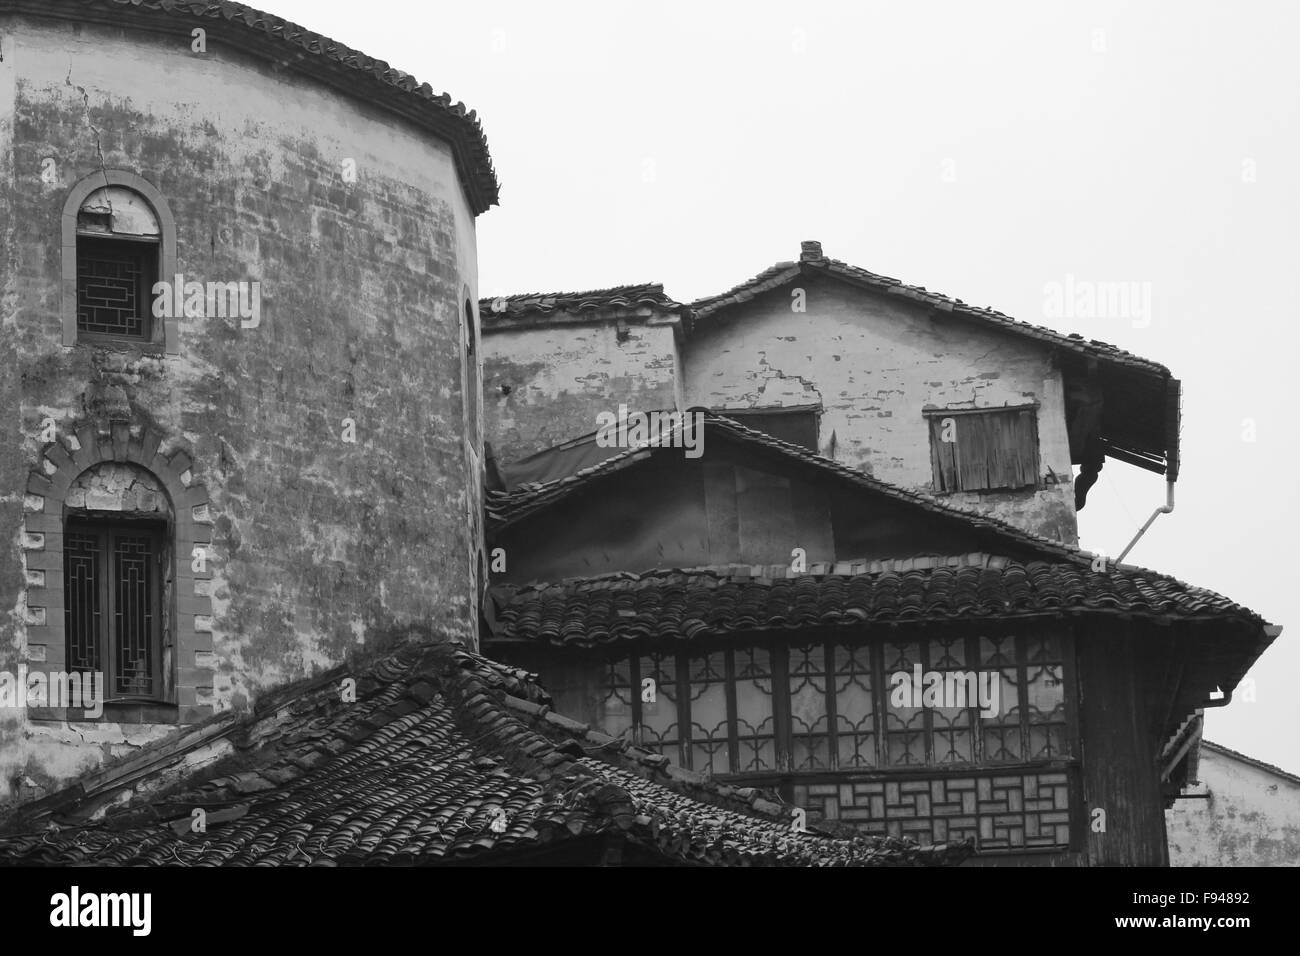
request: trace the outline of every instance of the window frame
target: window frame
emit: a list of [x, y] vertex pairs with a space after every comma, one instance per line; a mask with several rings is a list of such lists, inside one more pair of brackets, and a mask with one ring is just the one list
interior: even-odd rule
[[[1035, 401], [1022, 404], [974, 408], [947, 408], [928, 406], [921, 410], [925, 424], [932, 468], [932, 490], [937, 495], [972, 493], [1020, 492], [1036, 490], [1042, 487], [1042, 463], [1039, 412], [1042, 404]], [[1028, 453], [1031, 458], [1030, 481], [1020, 485], [1002, 485], [982, 487], [964, 487], [959, 470], [955, 475], [954, 487], [945, 487], [939, 446], [940, 442], [936, 435], [936, 418], [940, 423], [947, 418], [955, 419], [979, 417], [990, 418], [999, 415], [1019, 415], [1028, 414], [1032, 416], [1032, 440]]]
[[[793, 406], [778, 406], [731, 408], [715, 408], [709, 409], [713, 414], [735, 420], [737, 424], [761, 432], [779, 441], [783, 441], [819, 454], [820, 428], [824, 408], [821, 403]], [[782, 419], [794, 420], [811, 415], [812, 445], [775, 435], [761, 424], [764, 419], [778, 421]]]
[[[91, 234], [78, 232], [76, 239], [77, 268], [77, 338], [80, 343], [108, 345], [135, 345], [146, 347], [158, 344], [158, 320], [152, 315], [152, 290], [159, 277], [161, 242], [150, 238]], [[91, 248], [96, 246], [115, 251], [134, 247], [153, 251], [151, 255], [147, 254], [141, 257], [146, 265], [139, 279], [137, 293], [142, 312], [141, 317], [142, 331], [139, 335], [86, 330], [81, 327], [82, 283], [81, 265]]]
[[[885, 832], [925, 836], [928, 827], [948, 827], [943, 812], [876, 810], [876, 799], [898, 803], [901, 791], [943, 794], [955, 787], [976, 788], [974, 810], [962, 805], [961, 815], [975, 818], [981, 854], [1002, 856], [1078, 854], [1083, 851], [1087, 835], [1086, 805], [1084, 801], [1075, 636], [1070, 627], [990, 628], [976, 624], [953, 623], [939, 634], [928, 628], [900, 640], [894, 634], [848, 633], [842, 628], [738, 634], [725, 642], [694, 642], [687, 648], [640, 643], [602, 655], [596, 685], [598, 725], [606, 693], [603, 674], [624, 661], [632, 692], [632, 743], [666, 755], [676, 765], [691, 770], [690, 714], [684, 679], [692, 652], [766, 645], [772, 653], [777, 766], [770, 770], [714, 774], [715, 778], [735, 786], [771, 788], [795, 806], [816, 807], [813, 792], [853, 796], [852, 813], [841, 816], [841, 803], [826, 819], [840, 825], [871, 824], [866, 833]], [[985, 725], [975, 712], [976, 759], [969, 762], [881, 764], [880, 756], [887, 745], [883, 733], [890, 687], [884, 667], [885, 643], [931, 642], [938, 637], [958, 637], [966, 642], [970, 670], [998, 670], [997, 664], [983, 665], [979, 638], [1014, 639], [1018, 716], [1022, 745], [1021, 759], [991, 762], [983, 758]], [[840, 766], [836, 733], [827, 734], [828, 754], [834, 757], [830, 769], [794, 769], [789, 648], [820, 644], [830, 691], [834, 689], [836, 645], [865, 649], [871, 667], [873, 743], [877, 758], [875, 766]], [[1029, 718], [1028, 672], [1038, 663], [1030, 658], [1030, 642], [1053, 638], [1061, 687], [1061, 730], [1065, 751], [1045, 757], [1030, 756], [1032, 738]], [[677, 746], [662, 749], [644, 740], [639, 678], [646, 673], [641, 662], [652, 652], [670, 655], [678, 680]], [[1031, 779], [1036, 787], [1047, 785], [1056, 796], [1000, 810], [981, 805], [983, 787], [1014, 789], [1023, 785], [1021, 796], [1028, 801]], [[1046, 842], [1040, 829], [1033, 837], [1023, 828], [1019, 843], [1008, 844], [996, 831], [1005, 816], [1022, 815], [1022, 828], [1056, 826], [1056, 838]], [[836, 728], [837, 694], [826, 694], [828, 727]], [[870, 817], [865, 817], [864, 790], [879, 790], [884, 798], [871, 797]], [[1051, 814], [1065, 814], [1065, 821], [1046, 822]], [[922, 654], [929, 669], [932, 649], [927, 646]], [[737, 753], [733, 740], [730, 753], [733, 767]], [[927, 738], [927, 749], [934, 747], [932, 732]], [[736, 712], [728, 705], [728, 719], [733, 721]], [[927, 728], [933, 715], [925, 708]]]
[[[1077, 696], [1073, 694], [1072, 643], [1063, 631], [1048, 632], [1056, 642], [1056, 657], [1047, 664], [1061, 668], [1062, 714], [1059, 720], [1034, 722], [1029, 711], [1030, 671], [1039, 664], [1029, 658], [1031, 644], [1041, 635], [1020, 630], [1007, 634], [964, 628], [960, 634], [947, 634], [963, 641], [968, 671], [1010, 669], [981, 665], [980, 637], [1014, 638], [1020, 755], [1012, 759], [992, 760], [986, 756], [985, 733], [1001, 725], [980, 717], [978, 704], [964, 708], [972, 738], [970, 761], [936, 762], [935, 708], [920, 708], [925, 755], [922, 762], [895, 762], [889, 758], [890, 684], [885, 664], [886, 644], [918, 643], [923, 670], [934, 670], [931, 657], [940, 635], [930, 634], [903, 638], [858, 636], [820, 632], [810, 641], [788, 634], [755, 636], [754, 640], [731, 640], [725, 643], [696, 643], [686, 650], [638, 646], [601, 657], [597, 709], [610, 694], [602, 676], [621, 664], [629, 675], [632, 692], [628, 724], [638, 745], [654, 749], [658, 744], [646, 741], [641, 679], [651, 675], [645, 661], [652, 655], [670, 654], [673, 658], [677, 737], [668, 754], [678, 766], [695, 770], [690, 678], [692, 661], [708, 654], [723, 652], [726, 671], [728, 771], [714, 773], [718, 777], [787, 776], [852, 773], [894, 775], [1073, 765], [1080, 759], [1077, 729]], [[774, 732], [774, 767], [747, 771], [737, 769], [739, 757], [736, 694], [736, 653], [751, 648], [762, 648], [770, 655]], [[794, 748], [795, 731], [790, 696], [790, 645], [802, 647], [819, 646], [826, 680], [827, 733], [797, 736], [827, 741], [828, 767], [796, 770]], [[875, 755], [870, 765], [840, 766], [836, 653], [837, 646], [865, 650], [871, 673], [871, 746]], [[1060, 727], [1064, 750], [1041, 757], [1031, 754], [1035, 728]]]
[[62, 286], [62, 344], [66, 347], [82, 346], [133, 350], [150, 353], [179, 354], [179, 317], [157, 319], [152, 316], [152, 304], [148, 305], [151, 335], [149, 339], [100, 333], [78, 332], [78, 239], [83, 237], [125, 242], [155, 242], [150, 239], [137, 239], [121, 236], [81, 233], [78, 227], [78, 215], [85, 200], [98, 189], [117, 187], [135, 192], [150, 206], [158, 222], [156, 281], [174, 282], [177, 274], [177, 238], [175, 221], [164, 196], [156, 186], [134, 171], [118, 168], [102, 168], [87, 175], [71, 186], [65, 199], [61, 218]]
[[[165, 627], [164, 585], [169, 527], [167, 521], [152, 519], [133, 519], [128, 516], [105, 516], [79, 514], [70, 516], [65, 523], [65, 536], [80, 534], [94, 537], [96, 541], [95, 555], [96, 583], [100, 620], [94, 640], [100, 665], [96, 668], [74, 667], [70, 645], [75, 637], [70, 623], [65, 624], [66, 657], [69, 671], [99, 670], [104, 676], [104, 703], [164, 703], [163, 644]], [[147, 598], [152, 621], [148, 635], [148, 651], [152, 688], [152, 693], [117, 693], [120, 636], [116, 624], [118, 573], [115, 560], [117, 540], [128, 537], [148, 537], [150, 544], [150, 577]], [[64, 614], [69, 623], [75, 613], [74, 596], [71, 592], [72, 582], [67, 570], [71, 554], [65, 540], [64, 561]]]

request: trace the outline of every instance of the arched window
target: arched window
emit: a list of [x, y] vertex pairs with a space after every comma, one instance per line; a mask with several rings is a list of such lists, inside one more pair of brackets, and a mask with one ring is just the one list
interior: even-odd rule
[[138, 345], [176, 351], [175, 321], [153, 317], [153, 287], [160, 279], [172, 282], [175, 269], [175, 234], [173, 222], [160, 193], [143, 178], [124, 170], [102, 170], [78, 182], [69, 193], [63, 214], [64, 344]]
[[161, 701], [166, 695], [170, 625], [173, 514], [167, 492], [154, 474], [132, 463], [104, 462], [82, 473], [71, 485], [65, 501], [64, 553], [64, 604], [67, 670], [103, 674], [106, 703], [132, 700]]

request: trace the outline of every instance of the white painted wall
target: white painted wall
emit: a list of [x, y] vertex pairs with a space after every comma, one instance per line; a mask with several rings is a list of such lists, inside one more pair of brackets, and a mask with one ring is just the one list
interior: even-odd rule
[[[951, 495], [946, 500], [956, 505], [988, 512], [1029, 530], [1074, 544], [1077, 536], [1062, 377], [1044, 347], [1014, 336], [985, 330], [970, 322], [947, 316], [932, 319], [917, 306], [820, 278], [777, 290], [705, 320], [687, 344], [684, 361], [686, 404], [738, 408], [823, 404], [819, 441], [822, 453], [833, 457], [894, 484], [928, 493], [933, 489], [928, 426], [921, 410], [927, 405], [988, 408], [1037, 402], [1042, 487], [1037, 491]], [[804, 288], [806, 312], [794, 312], [791, 290]]]
[[1198, 770], [1200, 785], [1189, 789], [1192, 794], [1208, 794], [1208, 799], [1180, 799], [1165, 813], [1171, 866], [1300, 866], [1300, 780], [1262, 767], [1203, 743]]

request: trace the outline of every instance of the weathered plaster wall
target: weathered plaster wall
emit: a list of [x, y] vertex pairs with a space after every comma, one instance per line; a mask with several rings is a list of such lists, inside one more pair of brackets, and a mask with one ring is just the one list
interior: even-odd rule
[[1038, 414], [1042, 488], [1021, 493], [958, 494], [946, 497], [953, 504], [990, 513], [1032, 531], [1073, 544], [1077, 536], [1061, 376], [1044, 348], [952, 318], [931, 318], [915, 306], [829, 280], [809, 279], [797, 284], [806, 294], [806, 312], [792, 312], [791, 288], [776, 290], [705, 321], [684, 347], [685, 402], [688, 407], [745, 408], [823, 404], [819, 437], [821, 452], [900, 486], [931, 492], [933, 481], [925, 406], [992, 407], [1040, 402]]
[[615, 321], [583, 324], [566, 324], [532, 328], [484, 329], [485, 436], [499, 462], [509, 463], [597, 429], [596, 415], [604, 410], [616, 413], [620, 402], [633, 411], [677, 408], [674, 341], [671, 326], [629, 323], [621, 335]]
[[582, 487], [569, 497], [498, 532], [491, 544], [504, 550], [505, 570], [493, 576], [493, 583], [522, 584], [627, 571], [729, 565], [790, 565], [793, 548], [802, 548], [807, 566], [825, 562], [959, 554], [990, 549], [990, 543], [963, 521], [946, 520], [791, 466], [755, 456], [752, 450], [712, 434], [700, 459], [687, 459], [677, 449], [657, 449], [649, 459]]
[[[26, 469], [22, 448], [20, 383], [23, 375], [18, 357], [18, 329], [16, 321], [18, 247], [16, 241], [12, 189], [14, 179], [13, 120], [15, 72], [14, 63], [15, 38], [0, 16], [0, 667], [10, 668], [21, 656], [25, 638], [24, 568], [20, 548]], [[21, 727], [21, 716], [0, 708], [0, 749], [6, 748], [5, 741]], [[0, 777], [8, 778], [11, 768], [4, 767]], [[0, 788], [8, 788], [8, 783], [0, 779]]]
[[[178, 612], [204, 627], [179, 664], [180, 720], [247, 704], [262, 690], [343, 660], [369, 635], [397, 633], [412, 625], [470, 637], [474, 632], [461, 383], [460, 327], [464, 297], [478, 298], [474, 223], [445, 144], [384, 112], [212, 41], [206, 54], [192, 54], [186, 39], [9, 16], [0, 20], [0, 256], [0, 669], [13, 671], [28, 655], [34, 613], [24, 598], [24, 563], [40, 550], [21, 519], [28, 479], [79, 452], [75, 431], [128, 415], [133, 443], [152, 430], [165, 435], [159, 453], [185, 468], [190, 489], [205, 488], [209, 501], [192, 516], [211, 535], [210, 581], [186, 581]], [[240, 328], [238, 320], [182, 318], [177, 356], [60, 344], [61, 212], [70, 187], [103, 166], [135, 171], [163, 192], [176, 222], [178, 266], [189, 280], [261, 282], [262, 314], [258, 328]], [[32, 721], [21, 710], [0, 712], [0, 800], [16, 776], [25, 780], [24, 798], [169, 730], [167, 726]], [[54, 539], [58, 517], [28, 495], [28, 520], [46, 524], [43, 545]], [[39, 440], [47, 416], [58, 424], [54, 446]], [[346, 159], [356, 160], [357, 182], [343, 179]], [[346, 418], [355, 421], [355, 444], [343, 441]], [[62, 568], [49, 567], [51, 590]]]
[[1202, 746], [1198, 774], [1200, 785], [1188, 791], [1195, 794], [1209, 794], [1207, 799], [1180, 799], [1166, 813], [1170, 860], [1172, 866], [1300, 866], [1300, 782], [1264, 769], [1233, 756]]

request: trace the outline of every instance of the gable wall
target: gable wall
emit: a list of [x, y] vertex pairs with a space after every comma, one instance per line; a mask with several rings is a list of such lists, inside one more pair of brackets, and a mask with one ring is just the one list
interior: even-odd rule
[[704, 454], [693, 461], [674, 449], [659, 450], [651, 458], [594, 481], [567, 498], [505, 530], [492, 544], [505, 549], [506, 571], [493, 575], [494, 583], [520, 583], [617, 572], [732, 564], [790, 564], [794, 548], [802, 548], [807, 563], [964, 552], [983, 549], [978, 534], [946, 521], [773, 460], [711, 434], [705, 426]]
[[615, 321], [522, 328], [492, 328], [490, 321], [484, 330], [484, 433], [499, 463], [511, 463], [560, 443], [597, 430], [596, 414], [607, 411], [617, 414], [620, 402], [632, 410], [673, 410], [677, 405], [676, 349], [671, 326], [629, 323], [621, 334]]
[[1202, 745], [1198, 771], [1199, 785], [1189, 789], [1194, 798], [1178, 800], [1166, 813], [1171, 866], [1300, 866], [1300, 782]]
[[[1040, 489], [1020, 492], [961, 493], [947, 497], [950, 503], [996, 515], [1023, 528], [1068, 543], [1078, 543], [1062, 380], [1046, 348], [1009, 335], [983, 330], [967, 321], [948, 317], [930, 318], [918, 306], [821, 278], [808, 278], [730, 309], [705, 322], [685, 344], [683, 361], [686, 404], [723, 408], [746, 408], [821, 404], [824, 408], [819, 427], [819, 452], [895, 484], [928, 493], [933, 486], [928, 425], [921, 411], [927, 405], [970, 408], [1039, 403]], [[791, 291], [803, 288], [806, 312], [794, 312]]]

